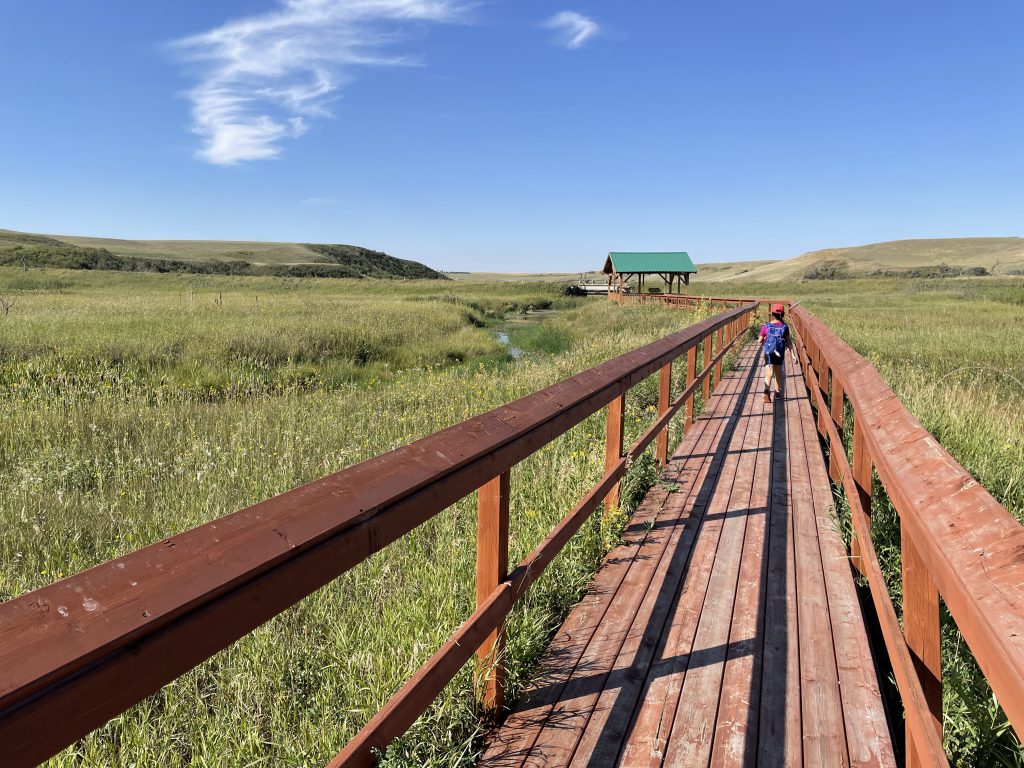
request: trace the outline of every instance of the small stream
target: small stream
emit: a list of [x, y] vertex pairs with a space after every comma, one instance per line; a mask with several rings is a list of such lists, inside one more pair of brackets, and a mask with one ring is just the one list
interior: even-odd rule
[[497, 340], [500, 344], [508, 346], [508, 350], [510, 355], [513, 360], [518, 360], [524, 352], [524, 350], [510, 345], [510, 339], [508, 333], [504, 331], [497, 331], [496, 334]]
[[505, 320], [502, 327], [495, 331], [497, 341], [501, 344], [507, 346], [509, 354], [513, 361], [518, 360], [524, 355], [525, 350], [511, 345], [508, 330], [509, 326], [533, 325], [539, 323], [556, 314], [558, 310], [545, 309], [532, 311], [526, 314], [516, 315]]

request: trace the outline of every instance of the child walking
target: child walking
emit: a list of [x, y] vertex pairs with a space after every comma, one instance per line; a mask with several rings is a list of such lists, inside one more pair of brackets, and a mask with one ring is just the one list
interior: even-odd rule
[[764, 363], [764, 380], [763, 403], [771, 403], [770, 391], [773, 383], [776, 393], [776, 399], [783, 397], [784, 374], [783, 367], [785, 354], [789, 341], [789, 329], [783, 319], [784, 315], [784, 304], [778, 303], [771, 306], [771, 320], [762, 326], [759, 336], [759, 341], [763, 345]]

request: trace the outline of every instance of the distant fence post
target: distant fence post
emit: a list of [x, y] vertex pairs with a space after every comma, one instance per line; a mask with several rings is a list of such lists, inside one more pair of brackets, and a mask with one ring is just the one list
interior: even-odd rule
[[[625, 393], [611, 401], [607, 407], [606, 440], [606, 473], [622, 458], [623, 448]], [[620, 501], [620, 487], [621, 483], [617, 482], [612, 487], [605, 498], [604, 507], [605, 515], [609, 514], [613, 508], [618, 508]]]
[[[481, 606], [507, 576], [508, 564], [510, 478], [510, 472], [506, 471], [482, 486], [478, 492], [477, 563], [477, 608]], [[505, 688], [504, 627], [499, 625], [487, 638], [477, 651], [478, 663], [478, 684], [483, 706], [489, 712], [498, 711], [503, 707]]]
[[[658, 412], [659, 417], [668, 411], [670, 404], [672, 363], [670, 361], [660, 369], [659, 379]], [[669, 423], [657, 435], [656, 452], [656, 459], [659, 465], [663, 467], [667, 465], [668, 461]]]

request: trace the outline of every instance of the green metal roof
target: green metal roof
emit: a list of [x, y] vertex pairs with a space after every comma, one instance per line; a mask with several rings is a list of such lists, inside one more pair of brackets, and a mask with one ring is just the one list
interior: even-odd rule
[[696, 269], [687, 252], [609, 252], [603, 272], [611, 273], [613, 266], [616, 273], [696, 273]]

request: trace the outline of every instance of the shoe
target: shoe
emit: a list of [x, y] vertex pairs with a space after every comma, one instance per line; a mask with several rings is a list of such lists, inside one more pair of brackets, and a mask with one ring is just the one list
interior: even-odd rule
[[763, 403], [767, 404], [771, 404], [771, 399], [770, 394], [766, 393], [764, 394], [763, 395]]

